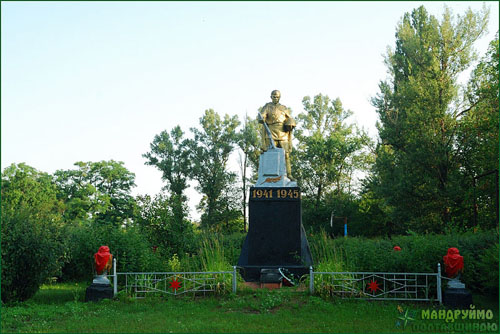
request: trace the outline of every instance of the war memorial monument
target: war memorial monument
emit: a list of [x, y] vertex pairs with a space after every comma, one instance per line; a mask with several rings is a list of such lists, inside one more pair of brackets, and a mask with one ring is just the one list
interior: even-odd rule
[[266, 104], [258, 114], [258, 119], [262, 126], [262, 153], [260, 157], [257, 183], [250, 188], [249, 203], [249, 231], [245, 240], [238, 262], [238, 266], [243, 277], [247, 282], [274, 283], [281, 283], [284, 272], [299, 276], [306, 274], [313, 262], [305, 232], [302, 224], [301, 191], [296, 182], [292, 179], [290, 159], [290, 154], [292, 147], [292, 131], [296, 124], [288, 108], [279, 103], [281, 93], [276, 90], [271, 93], [272, 102]]

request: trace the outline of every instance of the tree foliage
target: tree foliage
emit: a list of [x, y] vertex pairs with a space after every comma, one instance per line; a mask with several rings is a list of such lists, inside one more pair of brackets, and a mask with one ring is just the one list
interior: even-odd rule
[[353, 173], [357, 170], [364, 170], [367, 160], [367, 153], [366, 148], [370, 142], [369, 136], [352, 124], [346, 124], [347, 118], [352, 115], [351, 111], [343, 109], [340, 99], [331, 100], [328, 96], [320, 94], [315, 96], [313, 100], [308, 96], [304, 97], [303, 102], [305, 112], [298, 115], [298, 127], [294, 133], [299, 143], [294, 155], [294, 171], [303, 190], [307, 196], [315, 199], [316, 207], [323, 200], [326, 193], [333, 192], [338, 195], [344, 192], [350, 192], [353, 181]]
[[189, 156], [192, 163], [191, 177], [198, 182], [197, 189], [204, 195], [198, 207], [202, 210], [201, 226], [205, 228], [212, 228], [229, 224], [240, 216], [237, 209], [238, 201], [233, 190], [236, 177], [235, 173], [228, 171], [227, 165], [230, 155], [233, 150], [238, 139], [236, 129], [239, 124], [237, 117], [226, 115], [222, 118], [214, 110], [210, 109], [205, 111], [204, 116], [200, 118], [201, 129], [191, 128], [194, 138], [187, 141], [189, 149]]
[[[179, 222], [175, 212], [177, 203], [171, 204], [172, 197], [162, 194], [158, 194], [153, 198], [148, 195], [138, 197], [137, 202], [140, 209], [140, 213], [136, 219], [135, 224], [139, 226], [150, 242], [160, 254], [169, 257], [176, 253], [181, 254], [194, 251], [192, 249], [194, 234], [193, 226], [186, 218], [181, 222]], [[188, 210], [183, 207], [183, 211]]]
[[498, 181], [497, 176], [494, 172], [498, 173], [499, 139], [499, 45], [497, 34], [496, 38], [490, 43], [488, 51], [473, 71], [466, 90], [465, 99], [466, 108], [459, 121], [457, 132], [457, 152], [460, 163], [460, 167], [465, 180], [470, 186], [472, 178], [477, 178], [475, 188], [463, 189], [467, 198], [475, 197], [477, 205], [477, 212], [479, 223], [487, 228], [496, 226], [498, 217], [496, 213], [496, 201], [498, 197], [497, 189]]
[[130, 194], [131, 190], [135, 185], [135, 174], [127, 170], [123, 162], [112, 161], [88, 162], [78, 162], [74, 164], [78, 169], [68, 170], [59, 170], [55, 172], [54, 179], [59, 189], [59, 197], [65, 201], [67, 209], [64, 214], [66, 221], [80, 221], [85, 220], [97, 223], [119, 225], [129, 220], [134, 216], [135, 204], [134, 199]]
[[459, 102], [458, 75], [468, 68], [476, 57], [473, 47], [475, 41], [484, 33], [488, 18], [488, 12], [476, 13], [469, 10], [462, 16], [453, 16], [450, 10], [446, 8], [441, 21], [428, 14], [423, 6], [405, 14], [397, 28], [395, 50], [387, 52], [386, 63], [390, 76], [389, 80], [379, 83], [380, 93], [372, 101], [380, 117], [378, 125], [380, 140], [378, 147], [372, 187], [380, 198], [386, 199], [391, 218], [396, 224], [422, 231], [440, 232], [449, 224], [454, 223], [461, 213], [464, 204], [461, 195], [463, 178], [460, 172], [460, 165], [456, 135], [463, 111]]
[[146, 164], [154, 166], [162, 172], [162, 178], [166, 183], [165, 189], [169, 191], [170, 197], [167, 202], [172, 210], [173, 216], [175, 223], [179, 229], [187, 228], [186, 222], [187, 214], [187, 199], [185, 193], [191, 173], [192, 165], [189, 154], [189, 148], [187, 144], [188, 140], [184, 138], [184, 133], [179, 126], [175, 126], [170, 132], [164, 131], [154, 137], [154, 139], [150, 146], [152, 150], [142, 156], [147, 159]]
[[56, 196], [57, 190], [51, 179], [50, 175], [40, 172], [25, 164], [14, 164], [4, 169], [2, 174], [1, 205], [2, 236], [1, 240], [2, 282], [1, 296], [3, 303], [18, 300], [23, 301], [33, 296], [44, 281], [48, 278], [58, 273], [67, 257], [66, 235], [63, 228], [62, 215], [64, 205]]

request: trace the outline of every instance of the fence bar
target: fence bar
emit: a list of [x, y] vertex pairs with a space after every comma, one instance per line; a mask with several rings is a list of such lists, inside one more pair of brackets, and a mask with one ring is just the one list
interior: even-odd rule
[[437, 277], [437, 297], [440, 304], [442, 304], [442, 298], [441, 281], [441, 267], [440, 263], [438, 263], [437, 268], [438, 268]]
[[309, 291], [311, 295], [314, 294], [314, 275], [313, 268], [311, 265], [309, 269], [310, 273], [310, 278], [309, 287]]
[[117, 275], [116, 258], [113, 258], [113, 291], [113, 295], [116, 296], [117, 294], [118, 284]]
[[236, 293], [237, 284], [236, 275], [236, 266], [233, 266], [232, 283], [232, 292], [235, 293]]

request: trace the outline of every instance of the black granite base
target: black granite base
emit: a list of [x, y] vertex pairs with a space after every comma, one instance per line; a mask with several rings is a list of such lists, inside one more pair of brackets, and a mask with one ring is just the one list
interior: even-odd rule
[[112, 299], [113, 297], [113, 289], [111, 285], [109, 284], [99, 284], [93, 283], [86, 289], [85, 302], [93, 301], [94, 302], [100, 301], [99, 300], [107, 298], [108, 299]]
[[470, 291], [464, 288], [447, 288], [443, 293], [443, 304], [451, 308], [467, 309], [473, 304], [472, 295]]
[[301, 214], [300, 187], [268, 188], [252, 187], [250, 191], [249, 208], [249, 230], [242, 249], [238, 263], [241, 275], [247, 281], [260, 282], [262, 268], [275, 270], [279, 268], [286, 269], [288, 273], [300, 276], [309, 273], [309, 267], [313, 263], [305, 232], [301, 220]]

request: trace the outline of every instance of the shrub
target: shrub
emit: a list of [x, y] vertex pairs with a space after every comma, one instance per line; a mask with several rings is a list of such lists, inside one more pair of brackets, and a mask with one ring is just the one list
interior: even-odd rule
[[137, 199], [139, 204], [140, 212], [135, 218], [134, 225], [139, 227], [149, 242], [154, 245], [163, 257], [169, 258], [174, 254], [178, 254], [193, 253], [196, 248], [194, 244], [194, 225], [185, 218], [185, 208], [183, 207], [182, 200], [175, 196], [169, 198], [164, 195], [160, 194], [152, 198], [149, 196], [139, 196]]
[[2, 272], [1, 276], [2, 280], [1, 298], [3, 302], [22, 301], [29, 299], [38, 291], [40, 285], [59, 271], [66, 256], [66, 244], [65, 231], [61, 225], [61, 214], [63, 206], [61, 202], [57, 200], [55, 188], [48, 175], [37, 171], [33, 168], [23, 164], [9, 166], [2, 172], [1, 233], [2, 231], [1, 250]]
[[497, 243], [492, 245], [481, 255], [480, 260], [478, 265], [479, 271], [483, 275], [481, 278], [482, 285], [485, 289], [485, 291], [498, 296], [499, 294], [499, 243]]
[[125, 228], [109, 226], [73, 226], [70, 232], [70, 260], [64, 267], [62, 271], [62, 280], [73, 280], [92, 279], [94, 270], [94, 261], [93, 256], [101, 245], [106, 245], [110, 247], [110, 251], [117, 260], [117, 269], [119, 272], [146, 271], [165, 271], [168, 267], [167, 261], [162, 256], [161, 252], [154, 252], [152, 247], [138, 229], [133, 227]]
[[[495, 233], [483, 232], [481, 233], [474, 233], [439, 235], [430, 234], [426, 235], [396, 236], [391, 239], [371, 239], [352, 237], [335, 239], [332, 246], [343, 248], [345, 259], [354, 271], [383, 272], [437, 272], [437, 263], [441, 263], [442, 276], [444, 272], [443, 256], [447, 254], [447, 249], [451, 247], [457, 247], [464, 258], [464, 271], [461, 279], [469, 289], [483, 291], [486, 287], [484, 278], [492, 275], [491, 271], [495, 261], [494, 250], [489, 250], [497, 241], [499, 236]], [[396, 245], [400, 246], [402, 250], [397, 252], [392, 249]], [[498, 253], [496, 265], [498, 269]]]
[[65, 247], [64, 236], [55, 224], [43, 224], [21, 213], [12, 217], [2, 219], [2, 283], [1, 297], [3, 302], [22, 301], [29, 299], [37, 292], [41, 284], [45, 282], [47, 278], [55, 275], [60, 269]]

